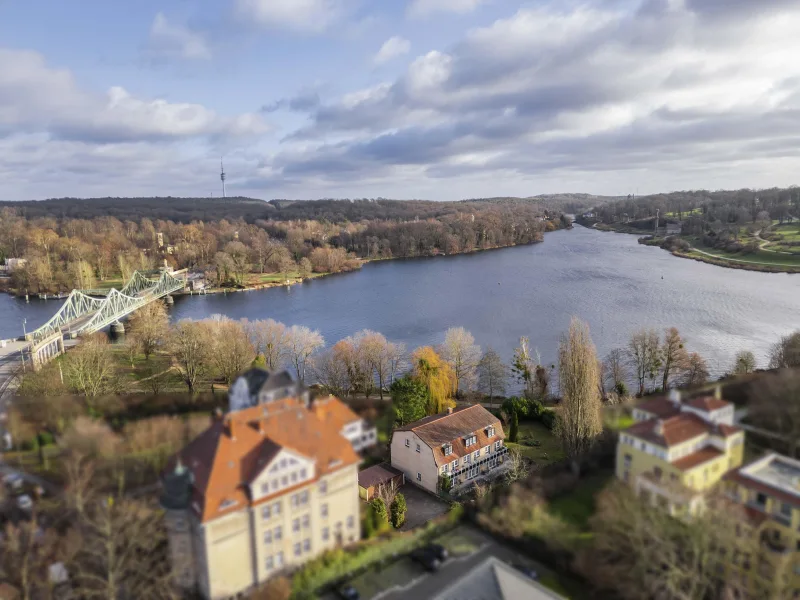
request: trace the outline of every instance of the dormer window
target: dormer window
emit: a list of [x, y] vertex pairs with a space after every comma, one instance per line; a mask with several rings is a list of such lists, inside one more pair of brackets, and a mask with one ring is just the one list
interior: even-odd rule
[[222, 502], [220, 506], [220, 510], [229, 508], [237, 505], [239, 501], [231, 499], [227, 499]]
[[448, 443], [443, 446], [443, 452], [444, 456], [449, 456], [452, 452], [452, 444]]
[[495, 434], [495, 430], [494, 426], [489, 426], [487, 429], [486, 433], [487, 437], [493, 437]]
[[470, 446], [476, 443], [476, 436], [475, 434], [471, 434], [467, 436], [466, 436], [464, 442], [465, 440], [465, 446], [469, 447]]

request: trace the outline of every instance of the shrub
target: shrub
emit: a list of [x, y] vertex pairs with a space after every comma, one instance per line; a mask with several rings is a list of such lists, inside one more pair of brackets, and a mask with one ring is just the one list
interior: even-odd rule
[[391, 519], [392, 525], [396, 528], [400, 528], [404, 524], [407, 507], [404, 495], [398, 492], [391, 506]]
[[450, 509], [447, 514], [447, 519], [449, 523], [454, 524], [460, 522], [464, 515], [464, 506], [459, 502], [453, 502], [450, 507]]
[[519, 425], [517, 412], [513, 412], [511, 418], [511, 423], [509, 435], [509, 441], [515, 443], [518, 441]]
[[259, 353], [254, 359], [251, 364], [251, 367], [256, 367], [266, 369], [267, 367], [266, 359], [264, 354]]
[[615, 390], [620, 397], [624, 397], [628, 395], [627, 392], [628, 392], [626, 384], [620, 380], [615, 387]]
[[549, 409], [545, 409], [539, 414], [539, 419], [544, 426], [551, 430], [554, 430], [557, 420], [557, 415], [553, 410]]
[[445, 493], [449, 492], [452, 488], [452, 480], [449, 474], [445, 473], [440, 476], [439, 481], [439, 489]]

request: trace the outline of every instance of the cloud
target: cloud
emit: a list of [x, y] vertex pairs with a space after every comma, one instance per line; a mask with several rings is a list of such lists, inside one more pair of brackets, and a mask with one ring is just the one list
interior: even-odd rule
[[486, 0], [413, 0], [408, 8], [408, 15], [413, 18], [425, 17], [438, 12], [445, 12], [461, 14], [465, 14], [474, 11], [480, 5], [486, 2]]
[[495, 177], [500, 173], [517, 177], [567, 177], [569, 173], [604, 173], [656, 169], [680, 179], [701, 172], [758, 172], [743, 165], [761, 164], [767, 152], [781, 164], [794, 156], [800, 123], [800, 65], [790, 58], [800, 52], [800, 41], [794, 33], [800, 25], [800, 6], [777, 0], [765, 3], [754, 20], [743, 0], [734, 2], [742, 17], [720, 16], [715, 0], [649, 1], [627, 10], [599, 3], [569, 9], [548, 7], [530, 8], [472, 31], [450, 49], [430, 52], [415, 59], [399, 78], [322, 102], [308, 112], [312, 122], [286, 137], [284, 149], [270, 156], [264, 182], [326, 180], [336, 183], [343, 177], [396, 180], [412, 171], [420, 178]]
[[106, 94], [96, 94], [80, 88], [69, 71], [53, 69], [46, 64], [42, 56], [35, 52], [0, 49], [0, 138], [4, 133], [45, 133], [54, 138], [99, 143], [131, 142], [136, 141], [182, 139], [205, 137], [218, 139], [264, 134], [270, 129], [260, 116], [250, 113], [228, 117], [222, 116], [199, 104], [137, 98], [120, 86], [111, 87]]
[[183, 26], [170, 23], [162, 12], [158, 12], [155, 17], [150, 30], [149, 48], [152, 53], [159, 56], [189, 60], [207, 60], [212, 57], [212, 53], [206, 41], [202, 35]]
[[408, 53], [410, 51], [411, 45], [409, 41], [399, 36], [395, 36], [385, 41], [373, 59], [373, 63], [376, 65], [381, 65], [395, 58]]
[[310, 33], [321, 33], [342, 18], [345, 12], [344, 0], [236, 0], [235, 10], [239, 18], [267, 28], [287, 28], [294, 31]]

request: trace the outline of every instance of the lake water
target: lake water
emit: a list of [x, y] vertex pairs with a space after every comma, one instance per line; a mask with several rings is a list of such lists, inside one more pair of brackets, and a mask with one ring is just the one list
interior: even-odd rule
[[[365, 328], [382, 332], [391, 340], [405, 342], [409, 348], [441, 342], [448, 326], [465, 326], [483, 348], [489, 344], [509, 359], [520, 336], [527, 335], [547, 363], [555, 361], [559, 336], [566, 330], [573, 314], [587, 321], [601, 356], [614, 347], [624, 346], [632, 331], [644, 326], [659, 328], [676, 326], [686, 338], [689, 349], [703, 354], [715, 375], [726, 370], [738, 350], [751, 349], [764, 366], [769, 346], [782, 335], [800, 328], [800, 275], [772, 274], [727, 269], [676, 257], [658, 248], [639, 245], [636, 236], [596, 231], [577, 226], [573, 230], [548, 233], [541, 244], [457, 256], [373, 262], [358, 272], [322, 278], [287, 288], [176, 298], [172, 318], [203, 318], [219, 312], [232, 318], [264, 319], [270, 317], [288, 324], [301, 324], [320, 330], [329, 344]], [[59, 307], [58, 301], [21, 300], [0, 294], [0, 338], [22, 335], [22, 318], [26, 316], [28, 331], [46, 321]]]

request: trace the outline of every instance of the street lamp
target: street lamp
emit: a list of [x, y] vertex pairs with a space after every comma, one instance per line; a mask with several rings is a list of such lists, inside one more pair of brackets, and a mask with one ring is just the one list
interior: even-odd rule
[[24, 337], [26, 337], [26, 327], [27, 319], [25, 318], [23, 318], [23, 323], [22, 321], [23, 327]]

